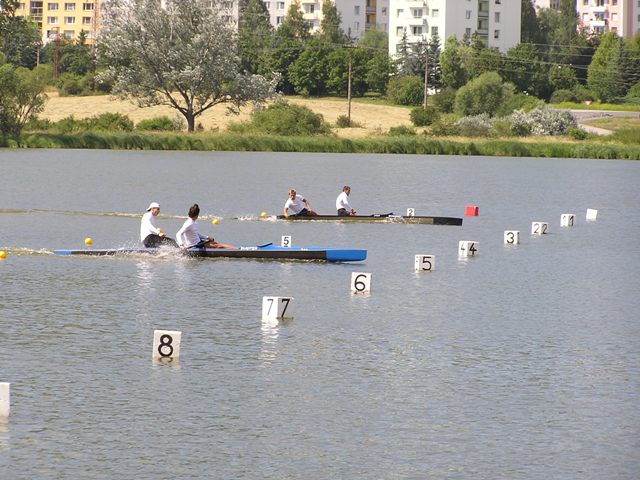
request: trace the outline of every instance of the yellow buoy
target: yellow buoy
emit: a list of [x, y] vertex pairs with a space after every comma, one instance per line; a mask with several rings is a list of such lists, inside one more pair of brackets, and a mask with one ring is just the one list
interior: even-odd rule
[[217, 225], [219, 222], [220, 221], [216, 218], [214, 218], [211, 223], [215, 225]]
[[0, 251], [0, 259], [5, 259], [7, 256], [7, 252], [5, 251]]
[[262, 212], [260, 215], [262, 218], [263, 216], [263, 218], [267, 216], [267, 213], [266, 212]]
[[85, 245], [89, 246], [93, 245], [93, 241], [92, 238], [88, 237], [84, 240]]

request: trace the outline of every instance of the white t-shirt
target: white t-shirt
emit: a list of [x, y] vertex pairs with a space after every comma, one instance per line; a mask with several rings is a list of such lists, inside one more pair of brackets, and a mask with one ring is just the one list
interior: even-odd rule
[[336, 200], [336, 210], [340, 210], [342, 208], [346, 209], [349, 213], [352, 209], [350, 205], [349, 205], [347, 192], [342, 191], [344, 192], [340, 193]]
[[142, 242], [148, 235], [153, 234], [158, 234], [158, 229], [155, 225], [155, 218], [150, 210], [143, 215], [141, 222], [140, 231], [140, 238]]
[[287, 210], [288, 215], [296, 215], [302, 211], [306, 207], [304, 204], [305, 198], [297, 193], [294, 199], [288, 198], [283, 209]]
[[203, 236], [200, 234], [199, 229], [197, 222], [190, 218], [188, 218], [184, 223], [180, 230], [176, 233], [176, 240], [178, 245], [188, 247], [186, 248], [196, 245], [204, 240], [208, 240], [209, 237]]

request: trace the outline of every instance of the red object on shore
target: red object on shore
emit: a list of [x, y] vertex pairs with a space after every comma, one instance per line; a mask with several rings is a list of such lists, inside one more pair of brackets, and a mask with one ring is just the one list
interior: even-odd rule
[[465, 205], [465, 215], [468, 216], [478, 216], [479, 208], [476, 206], [471, 205], [467, 205], [466, 207]]

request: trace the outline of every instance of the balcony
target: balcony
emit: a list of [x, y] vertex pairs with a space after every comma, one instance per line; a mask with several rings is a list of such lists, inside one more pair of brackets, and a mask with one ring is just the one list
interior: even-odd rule
[[606, 21], [604, 20], [594, 20], [590, 22], [590, 26], [593, 27], [602, 27], [606, 26]]
[[602, 13], [606, 12], [607, 7], [605, 6], [592, 6], [589, 10], [593, 13]]
[[375, 14], [376, 12], [376, 6], [367, 6], [365, 11], [366, 11], [367, 14]]

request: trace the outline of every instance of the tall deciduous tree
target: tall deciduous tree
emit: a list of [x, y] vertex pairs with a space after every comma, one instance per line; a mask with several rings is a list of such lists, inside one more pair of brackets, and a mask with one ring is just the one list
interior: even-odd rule
[[603, 101], [608, 101], [625, 95], [630, 86], [629, 75], [629, 69], [630, 63], [624, 40], [618, 36], [615, 32], [609, 32], [603, 36], [601, 43], [593, 57], [592, 61], [588, 68], [588, 87]]
[[17, 66], [23, 66], [28, 68], [32, 68], [36, 65], [37, 59], [37, 50], [40, 37], [39, 31], [37, 25], [30, 20], [20, 17], [16, 17], [15, 13], [19, 4], [19, 0], [0, 0], [0, 53], [4, 54], [7, 62]]
[[322, 0], [322, 13], [323, 17], [321, 21], [320, 29], [322, 38], [330, 43], [339, 44], [343, 44], [347, 42], [348, 38], [340, 27], [341, 21], [341, 17], [334, 3], [330, 0]]
[[294, 1], [290, 5], [283, 22], [277, 29], [273, 37], [268, 63], [268, 67], [271, 71], [278, 72], [280, 75], [278, 86], [279, 90], [286, 94], [294, 93], [295, 88], [289, 77], [289, 68], [297, 59], [301, 54], [304, 49], [304, 42], [310, 37], [309, 24], [304, 20], [298, 1]]
[[540, 30], [534, 5], [532, 0], [521, 0], [521, 42], [526, 43], [541, 43]]
[[103, 21], [103, 32], [99, 40], [99, 51], [110, 67], [101, 77], [114, 80], [112, 93], [134, 101], [140, 106], [166, 105], [177, 110], [185, 117], [189, 132], [194, 130], [196, 117], [218, 104], [225, 104], [230, 111], [237, 113], [241, 107], [251, 102], [263, 102], [274, 93], [273, 85], [263, 77], [240, 73], [240, 60], [237, 54], [236, 36], [228, 24], [223, 22], [207, 1], [199, 0], [167, 0], [164, 8], [158, 8], [157, 0], [130, 0], [125, 3], [118, 1], [107, 5]]
[[375, 28], [366, 31], [363, 37], [359, 41], [357, 45], [369, 54], [366, 65], [367, 69], [365, 76], [367, 84], [369, 90], [383, 94], [385, 93], [388, 82], [393, 69], [393, 66], [388, 55], [388, 34]]
[[442, 79], [442, 83], [446, 86], [457, 89], [466, 84], [468, 77], [467, 73], [463, 66], [460, 54], [460, 44], [454, 34], [447, 39], [444, 51], [443, 52], [440, 57], [440, 62]]
[[12, 135], [18, 138], [23, 127], [28, 121], [42, 111], [47, 97], [44, 91], [47, 81], [51, 77], [47, 67], [42, 65], [30, 70], [24, 67], [16, 67], [10, 63], [5, 63], [4, 56], [0, 53], [0, 135]]
[[267, 69], [268, 53], [268, 49], [272, 42], [273, 28], [270, 22], [270, 15], [263, 0], [248, 0], [241, 11], [239, 16], [238, 39], [242, 71], [253, 74], [263, 74]]

